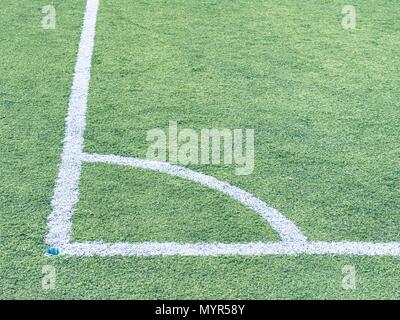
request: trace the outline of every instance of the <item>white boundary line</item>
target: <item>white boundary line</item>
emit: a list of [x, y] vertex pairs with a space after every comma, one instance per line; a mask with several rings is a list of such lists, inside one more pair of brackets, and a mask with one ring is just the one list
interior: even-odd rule
[[[82, 30], [66, 122], [65, 137], [59, 173], [54, 190], [52, 205], [53, 210], [48, 219], [48, 226], [49, 230], [46, 236], [46, 243], [51, 246], [58, 246], [63, 250], [63, 254], [75, 256], [86, 256], [90, 255], [109, 256], [119, 255], [128, 256], [175, 255], [207, 256], [226, 255], [266, 255], [277, 254], [286, 255], [309, 254], [347, 254], [400, 256], [400, 243], [334, 242], [309, 242], [295, 225], [275, 209], [268, 207], [266, 203], [241, 189], [207, 175], [174, 165], [149, 160], [111, 155], [88, 154], [83, 152], [85, 123], [90, 77], [91, 63], [94, 45], [96, 21], [99, 4], [99, 0], [87, 0], [84, 22]], [[116, 164], [157, 171], [192, 181], [224, 193], [260, 214], [282, 238], [283, 242], [263, 243], [235, 243], [231, 244], [221, 243], [156, 243], [152, 242], [134, 243], [117, 243], [111, 244], [99, 242], [70, 243], [74, 208], [79, 199], [79, 184], [82, 162]]]
[[350, 242], [300, 242], [296, 243], [292, 242], [248, 243], [229, 244], [223, 243], [203, 243], [183, 244], [170, 242], [164, 243], [145, 242], [143, 243], [115, 243], [111, 244], [99, 242], [86, 242], [69, 244], [64, 247], [64, 254], [75, 256], [140, 256], [178, 255], [187, 256], [219, 256], [236, 255], [253, 256], [276, 255], [324, 254], [345, 255], [391, 256], [400, 256], [400, 243], [380, 243]]
[[84, 20], [80, 41], [69, 103], [69, 107], [66, 122], [65, 137], [58, 178], [55, 186], [52, 204], [53, 210], [48, 219], [48, 223], [49, 231], [46, 237], [46, 243], [56, 246], [62, 246], [70, 242], [70, 238], [72, 223], [72, 218], [74, 207], [79, 198], [79, 193], [78, 189], [81, 170], [81, 157], [84, 143], [83, 138], [86, 120], [85, 119], [90, 78], [91, 63], [94, 44], [95, 30], [97, 13], [99, 4], [99, 0], [88, 0], [87, 2]]

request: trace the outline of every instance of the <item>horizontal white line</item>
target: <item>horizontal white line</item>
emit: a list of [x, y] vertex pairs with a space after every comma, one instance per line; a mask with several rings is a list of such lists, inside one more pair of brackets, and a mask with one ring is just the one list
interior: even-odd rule
[[395, 242], [387, 243], [351, 242], [311, 242], [295, 243], [291, 242], [249, 243], [228, 244], [222, 243], [203, 243], [183, 244], [170, 242], [162, 243], [151, 242], [135, 243], [119, 243], [86, 242], [82, 243], [74, 243], [63, 246], [62, 254], [74, 256], [168, 256], [172, 255], [193, 256], [229, 256], [236, 255], [253, 256], [276, 255], [322, 254], [331, 255], [357, 255], [380, 256], [400, 256], [400, 243]]

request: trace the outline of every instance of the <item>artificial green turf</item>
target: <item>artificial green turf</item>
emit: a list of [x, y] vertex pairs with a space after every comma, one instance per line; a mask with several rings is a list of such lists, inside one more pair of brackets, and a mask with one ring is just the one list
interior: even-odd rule
[[[180, 126], [196, 128], [254, 128], [256, 133], [256, 167], [252, 176], [234, 177], [232, 167], [195, 166], [191, 167], [233, 183], [265, 200], [298, 224], [308, 237], [315, 240], [399, 241], [399, 88], [400, 10], [397, 1], [353, 1], [358, 13], [357, 30], [345, 31], [340, 27], [342, 1], [336, 1], [138, 1], [102, 1], [99, 14], [86, 135], [86, 150], [144, 157], [146, 149], [145, 134], [148, 129], [167, 126], [169, 120], [178, 120]], [[84, 9], [84, 1], [53, 1], [57, 10], [57, 30], [41, 29], [41, 6], [49, 4], [36, 0], [21, 2], [3, 0], [0, 5], [2, 16], [0, 23], [0, 138], [2, 155], [0, 161], [0, 298], [251, 298], [255, 299], [272, 298], [400, 298], [400, 258], [390, 257], [323, 256], [209, 257], [45, 257], [46, 218], [51, 211], [50, 203], [61, 153], [64, 124]], [[89, 198], [128, 199], [138, 180], [128, 179], [137, 175], [133, 170], [84, 167], [82, 182], [82, 205], [89, 205]], [[42, 267], [48, 264], [57, 268], [57, 287], [54, 291], [41, 289]], [[342, 290], [342, 267], [349, 264], [356, 268], [358, 279], [356, 290]], [[76, 231], [93, 218], [99, 219], [109, 205], [96, 200], [92, 217], [78, 210]], [[96, 235], [117, 240], [134, 237], [128, 227], [120, 235], [105, 225]], [[193, 190], [207, 193], [207, 205], [228, 206], [223, 196], [193, 186]], [[121, 179], [120, 192], [97, 192], [95, 187], [108, 186], [113, 172]], [[193, 217], [196, 202], [190, 202], [187, 214]], [[173, 179], [160, 176], [153, 178], [171, 185]], [[228, 208], [237, 208], [237, 204], [230, 203]], [[196, 196], [185, 190], [189, 198]], [[239, 213], [254, 214], [241, 209]]]
[[400, 12], [398, 7], [359, 3], [358, 30], [344, 31], [341, 26], [340, 2], [322, 1], [293, 2], [219, 1], [130, 2], [126, 1], [106, 1], [99, 12], [86, 135], [86, 151], [144, 157], [149, 146], [145, 136], [152, 128], [167, 128], [169, 120], [178, 120], [178, 128], [253, 128], [255, 132], [255, 171], [249, 176], [234, 176], [234, 166], [190, 166], [232, 183], [268, 202], [296, 223], [313, 240], [396, 241], [400, 236], [400, 221], [398, 196], [400, 136], [399, 79], [399, 63], [394, 57], [400, 53], [399, 29], [397, 22]]
[[83, 169], [80, 191], [83, 196], [76, 209], [73, 220], [73, 241], [100, 240], [110, 242], [124, 241], [129, 242], [157, 241], [162, 242], [225, 242], [278, 241], [279, 238], [269, 225], [255, 212], [243, 206], [226, 195], [203, 186], [164, 174], [126, 167], [112, 166], [104, 164], [86, 164]]

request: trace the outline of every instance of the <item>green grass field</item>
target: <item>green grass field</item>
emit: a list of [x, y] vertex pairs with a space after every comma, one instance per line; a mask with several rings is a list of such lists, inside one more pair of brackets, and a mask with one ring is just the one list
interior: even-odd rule
[[[397, 1], [351, 0], [357, 11], [356, 30], [344, 30], [341, 25], [343, 1], [313, 0], [302, 1], [210, 0], [150, 1], [102, 0], [98, 12], [85, 136], [85, 152], [145, 158], [148, 145], [145, 134], [153, 128], [167, 128], [169, 120], [177, 120], [179, 128], [253, 128], [255, 133], [255, 169], [249, 176], [236, 176], [231, 166], [189, 165], [190, 169], [208, 174], [246, 190], [276, 208], [297, 225], [308, 238], [317, 241], [400, 242], [400, 7]], [[44, 30], [41, 25], [43, 1], [36, 0], [21, 2], [3, 0], [0, 5], [2, 16], [0, 20], [0, 145], [0, 298], [5, 299], [322, 299], [400, 299], [400, 257], [337, 255], [194, 257], [169, 256], [143, 257], [45, 257], [46, 220], [51, 211], [50, 205], [61, 155], [67, 109], [86, 1], [51, 1], [57, 11], [56, 30]], [[73, 217], [73, 241], [141, 242], [145, 241], [206, 242], [224, 242], [278, 241], [277, 234], [257, 214], [225, 195], [191, 182], [139, 169], [85, 163], [80, 182], [80, 199]], [[43, 265], [53, 265], [57, 271], [56, 290], [42, 289]], [[352, 265], [357, 272], [357, 286], [349, 291], [342, 288], [342, 267]]]

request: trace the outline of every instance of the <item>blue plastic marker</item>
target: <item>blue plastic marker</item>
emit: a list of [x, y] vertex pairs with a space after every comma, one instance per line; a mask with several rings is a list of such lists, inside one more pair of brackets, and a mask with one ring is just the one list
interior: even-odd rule
[[62, 249], [57, 247], [51, 247], [47, 249], [46, 253], [49, 255], [56, 256], [56, 255], [60, 255], [62, 251]]

